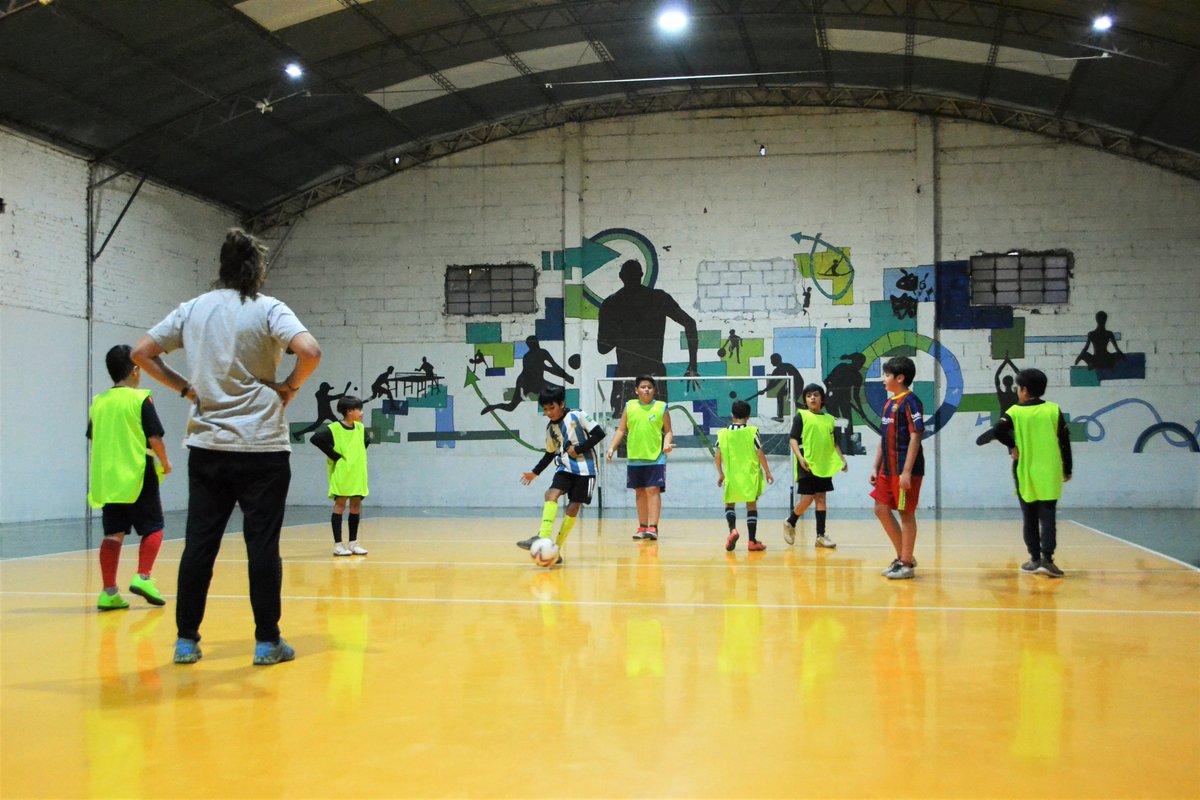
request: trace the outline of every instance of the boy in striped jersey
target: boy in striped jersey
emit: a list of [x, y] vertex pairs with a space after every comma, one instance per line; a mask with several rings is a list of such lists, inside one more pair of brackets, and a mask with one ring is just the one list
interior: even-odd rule
[[[556, 461], [557, 467], [551, 486], [545, 493], [542, 521], [538, 534], [516, 543], [527, 551], [539, 537], [550, 538], [558, 508], [558, 499], [564, 494], [568, 497], [564, 518], [555, 543], [561, 549], [574, 525], [582, 505], [590, 504], [597, 473], [597, 463], [594, 449], [605, 436], [604, 430], [581, 411], [568, 409], [565, 404], [564, 388], [551, 386], [540, 392], [538, 401], [548, 421], [547, 426], [546, 452], [533, 470], [522, 474], [521, 483], [528, 486], [552, 461]], [[558, 564], [564, 562], [560, 554]]]
[[[913, 579], [916, 562], [913, 555], [917, 532], [916, 513], [924, 470], [924, 462], [921, 441], [924, 432], [922, 404], [910, 388], [915, 377], [915, 363], [907, 357], [893, 357], [883, 364], [882, 370], [885, 388], [891, 395], [886, 402], [881, 417], [880, 445], [868, 480], [874, 488], [870, 494], [875, 500], [875, 513], [894, 547], [897, 557], [881, 574], [891, 580]], [[898, 522], [892, 510], [899, 513]]]

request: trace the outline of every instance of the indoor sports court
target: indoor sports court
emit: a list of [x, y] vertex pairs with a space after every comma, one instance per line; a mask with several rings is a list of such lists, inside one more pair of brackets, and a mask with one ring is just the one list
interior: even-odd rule
[[[565, 547], [565, 567], [538, 568], [512, 544], [531, 524], [523, 518], [453, 517], [394, 509], [370, 519], [369, 556], [330, 561], [327, 524], [289, 524], [284, 533], [284, 633], [299, 653], [294, 663], [271, 669], [251, 667], [245, 632], [249, 617], [240, 536], [228, 535], [211, 590], [202, 661], [186, 668], [169, 663], [174, 632], [171, 605], [98, 615], [92, 606], [99, 584], [93, 556], [81, 550], [0, 560], [3, 649], [3, 784], [5, 797], [560, 797], [1194, 797], [1198, 788], [1200, 572], [1188, 564], [1086, 524], [1062, 521], [1061, 548], [1073, 555], [1066, 580], [1018, 573], [1010, 517], [925, 520], [919, 579], [897, 586], [878, 576], [890, 551], [873, 518], [839, 521], [837, 550], [814, 550], [802, 521], [795, 547], [785, 546], [776, 523], [764, 527], [765, 552], [723, 551], [722, 520], [667, 519], [659, 542], [631, 543], [629, 519], [585, 517]], [[170, 587], [181, 544], [176, 538], [162, 548], [158, 580]], [[1158, 516], [1157, 525], [1195, 531], [1195, 513]], [[21, 741], [54, 742], [54, 747], [21, 747]]]
[[939, 798], [1200, 798], [1200, 6], [1184, 2], [1019, 0], [0, 0], [0, 800], [35, 798]]

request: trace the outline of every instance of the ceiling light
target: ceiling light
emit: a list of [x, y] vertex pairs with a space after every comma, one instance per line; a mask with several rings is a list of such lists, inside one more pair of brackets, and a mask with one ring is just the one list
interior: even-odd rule
[[298, 64], [293, 62], [286, 65], [284, 69], [285, 73], [292, 78], [299, 78], [303, 73], [303, 68]]
[[1111, 16], [1107, 14], [1102, 14], [1094, 19], [1092, 23], [1093, 30], [1100, 32], [1108, 31], [1113, 25], [1113, 20]]
[[672, 7], [664, 10], [660, 13], [657, 19], [657, 23], [660, 29], [667, 33], [678, 33], [687, 27], [689, 21], [686, 12], [680, 8], [676, 7]]

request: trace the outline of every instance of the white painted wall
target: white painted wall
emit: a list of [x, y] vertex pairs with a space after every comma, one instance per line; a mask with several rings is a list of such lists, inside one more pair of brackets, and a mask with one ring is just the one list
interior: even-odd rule
[[[505, 342], [523, 342], [540, 314], [465, 319], [442, 314], [444, 270], [447, 264], [530, 262], [610, 228], [632, 229], [653, 242], [660, 261], [659, 283], [705, 329], [765, 338], [764, 367], [776, 327], [808, 327], [815, 332], [871, 326], [871, 302], [886, 299], [883, 270], [968, 257], [983, 250], [1065, 248], [1076, 254], [1072, 301], [1063, 309], [1018, 309], [1029, 337], [1080, 336], [1094, 327], [1094, 312], [1104, 309], [1124, 351], [1146, 353], [1146, 378], [1071, 388], [1068, 380], [1078, 343], [1029, 343], [1019, 366], [1038, 366], [1050, 375], [1052, 397], [1074, 416], [1096, 415], [1087, 430], [1096, 441], [1075, 444], [1076, 474], [1063, 505], [1194, 507], [1200, 500], [1200, 456], [1157, 437], [1138, 455], [1132, 443], [1157, 418], [1195, 428], [1200, 342], [1195, 308], [1200, 297], [1200, 184], [1120, 157], [1003, 129], [888, 112], [771, 109], [662, 115], [587, 123], [506, 140], [415, 168], [314, 209], [296, 223], [265, 288], [291, 305], [326, 349], [323, 365], [289, 414], [293, 422], [316, 418], [312, 394], [321, 380], [366, 394], [372, 378], [387, 365], [411, 371], [424, 355], [438, 367], [454, 400], [454, 428], [466, 432], [499, 431], [473, 388], [464, 387], [470, 353], [466, 323], [498, 322]], [[221, 231], [234, 221], [222, 210], [147, 184], [97, 266], [92, 356], [86, 357], [85, 163], [19, 137], [0, 133], [0, 193], [8, 205], [0, 251], [0, 521], [69, 516], [82, 510], [87, 369], [101, 380], [103, 347], [135, 336], [212, 280]], [[452, 448], [408, 438], [436, 428], [434, 409], [413, 408], [392, 420], [399, 439], [371, 449], [372, 505], [536, 507], [548, 478], [523, 488], [517, 479], [538, 454], [508, 440], [457, 441]], [[1007, 463], [999, 447], [976, 448], [978, 414], [960, 412], [926, 444], [931, 467], [924, 503], [950, 507], [1011, 505]], [[816, 292], [807, 316], [797, 302], [804, 283], [779, 288], [780, 304], [758, 294], [807, 244], [793, 242], [792, 233], [815, 234], [853, 251], [854, 304], [834, 305]], [[921, 305], [917, 328], [956, 354], [968, 393], [991, 392], [995, 367], [986, 330], [935, 330], [932, 304]], [[614, 356], [596, 352], [594, 320], [567, 320], [565, 341], [544, 343], [560, 364], [578, 352], [583, 365], [573, 373], [588, 411], [604, 410], [593, 388]], [[721, 502], [708, 458], [693, 450], [673, 458], [666, 505], [714, 515]], [[308, 444], [296, 446], [292, 503], [325, 503], [324, 459]], [[850, 475], [838, 477], [832, 507], [865, 508], [870, 455], [852, 458]], [[534, 447], [542, 441], [543, 420], [532, 403], [499, 417]], [[134, 184], [123, 178], [109, 185], [101, 198], [100, 239], [110, 228]], [[32, 478], [28, 454], [39, 452], [29, 419], [51, 419], [57, 440]], [[540, 271], [538, 296], [541, 309], [581, 277]], [[586, 278], [601, 298], [619, 287], [615, 266], [635, 251], [622, 243], [620, 260]], [[158, 391], [159, 404], [176, 450], [183, 427], [182, 405]], [[620, 464], [605, 475], [605, 505], [628, 505]], [[479, 391], [495, 402], [515, 380], [511, 368], [504, 377], [480, 377]], [[666, 361], [685, 361], [679, 327], [667, 322]], [[747, 290], [721, 292], [711, 275], [736, 275]], [[767, 508], [783, 508], [788, 493], [779, 485], [762, 500]], [[918, 380], [939, 372], [931, 356], [918, 353]], [[182, 507], [182, 480], [166, 494], [170, 507]], [[832, 363], [801, 369], [808, 380], [825, 376]], [[869, 452], [879, 440], [860, 425]], [[58, 487], [45, 493], [44, 475]], [[717, 360], [709, 347], [700, 361]]]
[[[498, 321], [505, 341], [520, 341], [534, 330], [535, 315], [463, 319], [441, 314], [442, 280], [446, 264], [521, 261], [539, 264], [542, 252], [580, 244], [562, 232], [630, 228], [648, 237], [659, 250], [659, 282], [704, 328], [766, 338], [765, 366], [774, 327], [811, 326], [816, 331], [870, 326], [870, 302], [885, 299], [882, 270], [964, 258], [983, 250], [1066, 248], [1077, 256], [1071, 303], [1059, 311], [1019, 309], [1029, 336], [1080, 336], [1093, 328], [1095, 311], [1105, 309], [1125, 351], [1146, 353], [1146, 378], [1070, 389], [1068, 372], [1080, 344], [1030, 344], [1019, 366], [1039, 366], [1051, 376], [1051, 397], [1076, 416], [1104, 411], [1087, 429], [1098, 441], [1075, 444], [1077, 475], [1064, 504], [1106, 506], [1194, 506], [1200, 499], [1199, 456], [1157, 438], [1139, 455], [1132, 452], [1137, 435], [1158, 417], [1195, 427], [1199, 337], [1197, 325], [1200, 184], [1143, 164], [1030, 135], [970, 123], [936, 122], [901, 113], [823, 110], [704, 112], [611, 120], [521, 137], [437, 161], [314, 209], [299, 223], [272, 275], [272, 283], [328, 347], [321, 373], [341, 389], [345, 365], [360, 365], [365, 384], [382, 368], [363, 353], [384, 342], [408, 368], [428, 351], [450, 382], [458, 430], [497, 430], [472, 390], [462, 388], [466, 322]], [[458, 442], [453, 450], [409, 441], [372, 450], [372, 503], [407, 505], [535, 505], [541, 493], [516, 484], [537, 454], [505, 442]], [[808, 250], [790, 239], [799, 231], [851, 247], [856, 274], [853, 306], [834, 305], [817, 294], [807, 317], [795, 303], [797, 287], [781, 287], [782, 304], [730, 302], [708, 278], [718, 267], [753, 271], [759, 281], [773, 280], [774, 266]], [[975, 447], [978, 414], [961, 412], [926, 444], [932, 472], [923, 502], [951, 507], [1002, 506], [1014, 502], [1003, 452]], [[992, 391], [994, 369], [987, 330], [934, 331], [932, 304], [922, 304], [917, 330], [949, 347], [962, 363], [967, 393]], [[703, 511], [720, 505], [710, 463], [693, 451], [674, 459], [666, 505]], [[578, 351], [584, 358], [577, 376], [589, 411], [604, 407], [591, 389], [612, 357], [595, 352], [595, 322], [568, 320], [566, 342], [549, 346], [558, 361]], [[835, 506], [865, 508], [870, 456], [852, 458], [850, 475], [836, 479]], [[295, 462], [299, 495], [324, 499], [323, 459], [302, 447]], [[502, 418], [528, 442], [539, 441], [542, 422], [532, 403]], [[395, 420], [399, 431], [433, 430], [433, 411], [421, 408]], [[606, 505], [628, 504], [620, 467], [606, 476]], [[586, 281], [602, 297], [619, 287], [615, 269], [605, 268]], [[539, 300], [563, 295], [563, 272], [542, 272]], [[483, 378], [478, 387], [493, 399], [514, 381], [512, 370], [503, 378]], [[678, 327], [668, 322], [666, 361], [683, 361]], [[918, 380], [938, 372], [933, 358], [918, 353]], [[767, 507], [783, 507], [787, 491], [779, 486], [762, 500]], [[296, 404], [293, 420], [315, 411], [306, 397]], [[817, 364], [805, 378], [826, 375], [833, 364]], [[879, 439], [863, 428], [869, 452]]]
[[[0, 225], [0, 523], [79, 516], [86, 510], [87, 443], [84, 434], [90, 396], [112, 385], [104, 366], [104, 354], [114, 343], [132, 343], [179, 302], [197, 294], [214, 278], [222, 232], [236, 221], [226, 211], [149, 183], [144, 185], [94, 267], [94, 312], [90, 350], [87, 314], [87, 162], [0, 129], [0, 194], [7, 204]], [[185, 455], [181, 444], [186, 415], [184, 402], [153, 382], [148, 382], [166, 429], [168, 450], [180, 471], [163, 484], [164, 506], [170, 510], [186, 507]], [[110, 232], [137, 182], [124, 176], [106, 184], [96, 195], [97, 248]], [[181, 353], [167, 357], [179, 369], [186, 364]]]

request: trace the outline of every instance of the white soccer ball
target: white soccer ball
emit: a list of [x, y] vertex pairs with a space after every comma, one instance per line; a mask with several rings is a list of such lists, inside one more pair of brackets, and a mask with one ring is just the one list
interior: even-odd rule
[[559, 549], [551, 538], [541, 537], [530, 548], [530, 555], [534, 562], [543, 567], [548, 567], [555, 564], [559, 556]]

